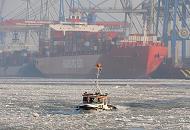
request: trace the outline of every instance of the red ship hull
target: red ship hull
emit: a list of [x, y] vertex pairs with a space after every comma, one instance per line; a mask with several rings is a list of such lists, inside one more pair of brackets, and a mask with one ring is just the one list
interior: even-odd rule
[[[100, 62], [103, 63], [104, 63], [104, 69], [102, 72], [102, 76], [111, 78], [144, 78], [149, 77], [151, 73], [155, 71], [162, 62], [164, 58], [167, 54], [167, 50], [165, 47], [149, 46], [134, 46], [136, 47], [117, 48], [113, 49], [108, 55], [102, 56]], [[159, 53], [159, 57], [158, 55]]]

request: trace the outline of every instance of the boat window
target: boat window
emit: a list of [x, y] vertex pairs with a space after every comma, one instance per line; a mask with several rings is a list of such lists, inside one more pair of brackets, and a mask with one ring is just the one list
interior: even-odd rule
[[94, 98], [94, 102], [97, 103], [98, 103], [98, 98]]
[[94, 98], [90, 98], [90, 101], [88, 102], [92, 103], [94, 100]]
[[88, 97], [83, 97], [83, 103], [87, 103], [88, 101]]
[[95, 98], [94, 101], [96, 103], [102, 103], [100, 100], [100, 98]]
[[103, 100], [100, 98], [98, 98], [98, 103], [103, 103]]
[[110, 103], [110, 99], [108, 97], [107, 101], [109, 105]]
[[108, 104], [107, 103], [107, 100], [105, 98], [104, 100], [104, 105]]

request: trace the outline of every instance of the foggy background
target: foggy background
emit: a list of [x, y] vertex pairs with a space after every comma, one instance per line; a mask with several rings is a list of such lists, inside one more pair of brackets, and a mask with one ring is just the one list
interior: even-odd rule
[[[6, 0], [5, 3], [5, 5], [2, 13], [5, 20], [6, 19], [25, 19], [26, 17], [26, 0]], [[109, 12], [109, 10], [105, 13], [97, 14], [97, 21], [124, 21], [124, 14], [120, 13], [120, 14], [107, 13]], [[50, 11], [49, 18], [51, 20], [58, 20], [59, 12], [59, 0], [49, 0], [49, 13]], [[30, 0], [31, 2], [30, 12], [32, 16], [30, 19], [33, 20], [39, 19], [40, 0]], [[122, 9], [121, 5], [120, 0], [106, 0], [108, 1], [104, 3], [99, 5], [98, 8], [104, 9], [102, 8], [108, 8], [106, 9], [113, 8], [115, 4], [116, 6], [114, 7]], [[87, 7], [91, 6], [92, 8], [94, 5], [92, 3], [97, 4], [101, 3], [102, 1], [103, 0], [80, 0], [81, 3], [83, 7]], [[134, 7], [144, 0], [132, 0], [132, 3], [133, 7]], [[65, 2], [65, 16], [66, 18], [69, 16], [69, 12], [68, 7]], [[142, 30], [144, 29], [137, 24], [139, 23], [135, 23], [136, 27], [140, 30], [140, 29]], [[131, 27], [133, 33], [137, 33], [136, 32], [133, 27]], [[142, 16], [138, 16], [140, 20], [142, 20]], [[188, 57], [190, 54], [190, 53], [188, 50], [187, 53]], [[161, 25], [160, 27], [160, 31], [162, 29]], [[90, 1], [91, 1], [91, 3], [90, 5], [89, 2]], [[135, 22], [136, 22], [134, 18], [133, 20]], [[169, 48], [169, 52], [171, 52], [170, 51], [170, 47]], [[170, 56], [170, 54], [171, 53], [169, 53], [169, 58]], [[130, 22], [129, 20], [128, 18], [128, 22]], [[181, 48], [180, 51], [178, 52], [181, 52]], [[45, 3], [46, 0], [44, 0]], [[67, 1], [70, 2], [70, 0]], [[179, 54], [180, 56], [182, 55], [180, 54]], [[22, 12], [24, 13], [19, 13]], [[38, 12], [37, 10], [38, 8]]]
[[[19, 11], [26, 9], [26, 0], [6, 0], [5, 3], [5, 5], [2, 13], [4, 18], [4, 19], [15, 18], [15, 15], [17, 18], [18, 19], [17, 15]], [[58, 19], [59, 4], [59, 0], [49, 0], [49, 10], [52, 16], [50, 17], [55, 17], [52, 19]], [[118, 8], [122, 8], [120, 2], [120, 0], [108, 0], [108, 1], [104, 3], [99, 5], [98, 7], [103, 8], [114, 8], [114, 7]], [[80, 0], [81, 4], [86, 7], [90, 6], [93, 7], [94, 5], [92, 3], [97, 4], [98, 4], [103, 1], [101, 0]], [[33, 11], [37, 11], [35, 9], [38, 7], [40, 7], [40, 0], [29, 0], [31, 1], [31, 5], [30, 12], [33, 13]], [[112, 20], [115, 21], [119, 20], [122, 21], [121, 19], [123, 19], [123, 14], [110, 14], [115, 17], [117, 18]], [[105, 13], [106, 14], [98, 14], [99, 17], [106, 19], [112, 19], [110, 16]], [[133, 6], [134, 6], [141, 2], [143, 0], [133, 0], [132, 2]], [[65, 4], [65, 15], [67, 18], [68, 14], [68, 9], [66, 3]], [[87, 1], [91, 1], [91, 3], [90, 5], [90, 2]], [[44, 0], [45, 3], [46, 0]], [[67, 1], [70, 2], [70, 0]], [[21, 16], [24, 17], [24, 15]], [[19, 17], [21, 17], [20, 15]]]

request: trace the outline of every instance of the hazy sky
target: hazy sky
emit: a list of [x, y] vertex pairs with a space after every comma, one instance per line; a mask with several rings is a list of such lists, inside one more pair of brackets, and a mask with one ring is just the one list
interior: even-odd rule
[[[27, 0], [4, 0], [6, 1], [5, 4], [3, 12], [3, 16], [7, 16], [5, 17], [7, 18], [15, 16], [15, 14], [19, 12], [20, 9], [24, 10], [25, 7], [26, 9], [26, 2], [23, 2]], [[114, 7], [114, 3], [115, 3], [118, 5], [116, 6], [120, 6], [119, 0], [109, 0], [106, 2], [107, 3], [100, 5], [108, 8], [110, 7]], [[58, 11], [59, 5], [58, 6], [59, 0], [49, 0], [53, 2], [51, 3], [56, 3], [54, 8], [53, 6], [51, 9], [51, 12], [53, 12], [54, 17], [57, 17], [57, 13], [56, 15], [55, 10]], [[39, 2], [40, 5], [40, 0], [31, 0], [32, 6], [34, 8], [36, 7]], [[80, 0], [83, 5], [87, 5], [87, 6], [89, 5], [87, 1], [89, 0]], [[90, 0], [94, 3], [101, 3], [99, 2], [104, 0]], [[132, 0], [133, 4], [140, 3], [138, 2], [143, 0]], [[67, 15], [67, 12], [66, 13]]]
[[[3, 13], [8, 12], [12, 9], [13, 9], [19, 6], [19, 4], [20, 4], [24, 1], [18, 0], [5, 0], [5, 4], [4, 8]], [[0, 1], [1, 1], [2, 0], [0, 0]]]

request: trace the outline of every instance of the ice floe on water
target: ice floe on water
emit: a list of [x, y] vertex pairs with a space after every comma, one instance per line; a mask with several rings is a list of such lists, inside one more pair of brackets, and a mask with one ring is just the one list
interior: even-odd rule
[[0, 80], [1, 81], [0, 88], [0, 129], [19, 129], [26, 130], [30, 129], [37, 130], [35, 129], [46, 130], [58, 129], [73, 130], [108, 130], [112, 129], [121, 130], [160, 130], [164, 129], [179, 130], [179, 129], [186, 130], [190, 129], [190, 82], [185, 80], [146, 80], [142, 79], [138, 80], [134, 80], [130, 79], [126, 80], [101, 80], [100, 83], [102, 91], [109, 93], [111, 103], [117, 107], [117, 111], [100, 111], [82, 113], [74, 109], [82, 100], [81, 94], [85, 91], [91, 92], [94, 85], [93, 80], [77, 79], [79, 80], [47, 79], [4, 79], [6, 78]]

